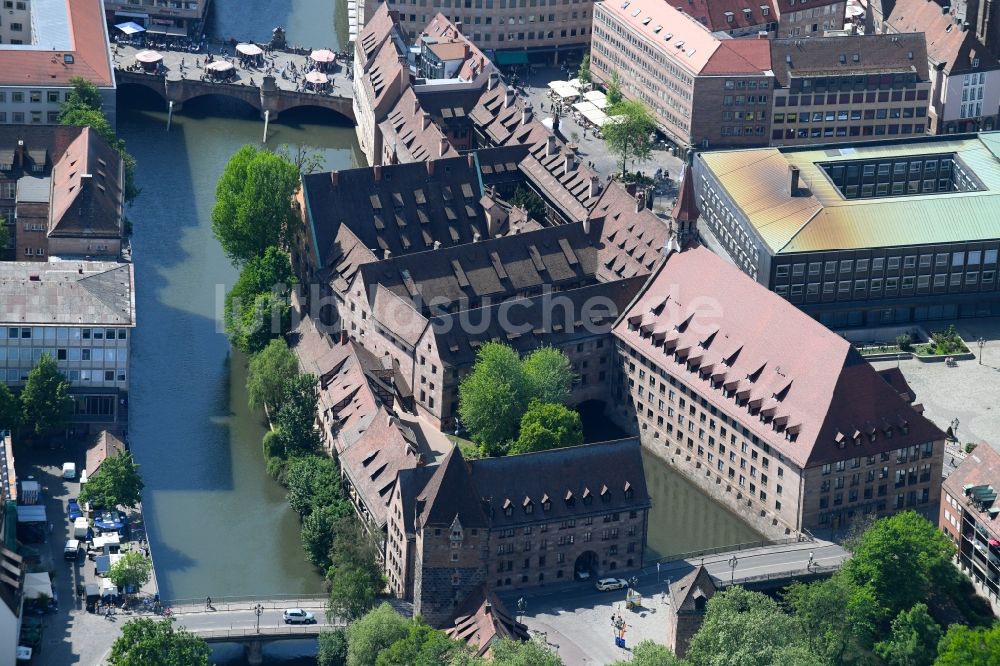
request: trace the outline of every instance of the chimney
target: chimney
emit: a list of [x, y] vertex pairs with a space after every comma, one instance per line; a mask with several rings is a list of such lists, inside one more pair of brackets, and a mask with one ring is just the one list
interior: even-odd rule
[[531, 104], [526, 104], [522, 109], [522, 115], [521, 124], [525, 125], [529, 124], [532, 120], [533, 116], [533, 110]]
[[495, 70], [490, 72], [488, 79], [487, 86], [487, 90], [491, 91], [495, 88], [499, 81], [499, 73]]
[[374, 180], [377, 182], [381, 181], [382, 169], [381, 165], [374, 165], [373, 168], [373, 172]]
[[420, 102], [418, 98], [414, 94], [413, 103], [413, 112], [415, 116], [420, 110]]
[[432, 177], [434, 174], [434, 160], [427, 160], [425, 163], [427, 172], [429, 177]]
[[961, 25], [961, 31], [963, 32], [967, 32], [969, 28], [969, 23], [967, 22], [962, 22]]
[[447, 138], [441, 137], [439, 144], [439, 156], [444, 157], [447, 152], [449, 148], [449, 143]]
[[492, 614], [492, 606], [491, 602], [487, 599], [485, 602], [484, 607], [484, 612], [487, 616]]
[[19, 168], [24, 168], [24, 160], [25, 148], [23, 140], [18, 140], [17, 151], [17, 164]]
[[591, 227], [589, 217], [583, 219], [583, 230], [585, 235], [589, 235]]
[[472, 151], [467, 154], [467, 161], [469, 169], [475, 169], [475, 155]]
[[473, 242], [477, 243], [481, 240], [481, 236], [480, 231], [476, 230], [473, 235]]
[[947, 5], [945, 5], [941, 7], [941, 11], [942, 15], [948, 15], [950, 11], [950, 7]]
[[388, 260], [390, 259], [392, 254], [391, 250], [387, 248], [387, 249], [384, 250], [384, 260]]
[[799, 190], [800, 172], [799, 167], [792, 165], [789, 166], [790, 182], [790, 196], [794, 197], [799, 196]]
[[555, 155], [557, 150], [556, 137], [551, 134], [547, 136], [546, 143], [545, 156], [550, 157]]
[[599, 196], [601, 192], [601, 186], [600, 179], [596, 175], [592, 175], [590, 180], [589, 193], [589, 198], [595, 198]]
[[505, 95], [504, 108], [508, 108], [514, 103], [515, 93], [512, 88], [505, 88]]
[[463, 34], [463, 23], [460, 21], [458, 21], [454, 23], [455, 29], [458, 34]]
[[634, 194], [635, 202], [635, 212], [638, 213], [642, 212], [645, 208], [645, 196], [644, 192], [638, 191]]
[[564, 155], [564, 173], [568, 174], [575, 169], [575, 160], [573, 154], [568, 151]]
[[339, 173], [336, 169], [330, 172], [330, 179], [332, 187], [337, 187], [339, 179]]
[[431, 117], [429, 113], [425, 111], [422, 116], [422, 129], [427, 130], [431, 123]]
[[435, 250], [440, 249], [441, 245], [441, 242], [437, 240], [435, 240], [433, 244], [433, 249]]

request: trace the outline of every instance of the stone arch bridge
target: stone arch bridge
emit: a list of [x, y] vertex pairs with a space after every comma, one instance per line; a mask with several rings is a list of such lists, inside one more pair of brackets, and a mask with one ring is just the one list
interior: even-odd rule
[[128, 84], [141, 86], [156, 92], [168, 103], [173, 102], [172, 111], [180, 112], [185, 102], [195, 98], [210, 95], [229, 97], [243, 101], [260, 112], [262, 119], [267, 111], [268, 117], [272, 122], [284, 111], [301, 107], [317, 107], [331, 110], [354, 123], [353, 100], [349, 94], [332, 95], [319, 93], [284, 90], [278, 86], [274, 76], [261, 76], [260, 86], [235, 83], [219, 82], [185, 78], [173, 72], [163, 75], [151, 74], [116, 68], [116, 78], [119, 86]]

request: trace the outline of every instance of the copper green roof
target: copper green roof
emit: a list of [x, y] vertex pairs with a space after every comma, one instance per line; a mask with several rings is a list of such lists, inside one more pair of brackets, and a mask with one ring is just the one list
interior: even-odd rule
[[[1000, 238], [1000, 131], [973, 135], [937, 137], [849, 146], [830, 146], [808, 149], [784, 148], [749, 149], [703, 153], [698, 155], [774, 254], [846, 249], [933, 244]], [[846, 200], [819, 164], [953, 153], [985, 186], [979, 191], [934, 193]], [[789, 166], [799, 167], [801, 195], [791, 197]]]

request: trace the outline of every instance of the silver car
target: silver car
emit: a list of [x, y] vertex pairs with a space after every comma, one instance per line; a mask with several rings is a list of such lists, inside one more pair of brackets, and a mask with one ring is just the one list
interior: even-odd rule
[[299, 608], [284, 609], [283, 615], [283, 619], [286, 624], [314, 624], [316, 621], [314, 614]]
[[596, 584], [596, 589], [599, 591], [607, 591], [623, 589], [627, 587], [628, 583], [624, 579], [614, 578], [607, 578], [599, 580]]

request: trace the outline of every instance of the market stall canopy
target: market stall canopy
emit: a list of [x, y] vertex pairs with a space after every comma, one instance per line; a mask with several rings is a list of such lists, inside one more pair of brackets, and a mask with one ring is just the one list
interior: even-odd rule
[[149, 64], [161, 61], [163, 57], [160, 53], [150, 50], [144, 50], [136, 53], [135, 57], [136, 61]]
[[44, 596], [50, 599], [53, 597], [53, 593], [49, 574], [44, 571], [39, 573], [26, 573], [24, 577], [23, 594], [26, 599], [34, 599]]
[[314, 62], [321, 63], [332, 63], [335, 59], [335, 54], [331, 51], [327, 49], [320, 49], [312, 52], [310, 57]]
[[17, 505], [17, 521], [20, 523], [47, 522], [46, 509], [44, 505]]
[[236, 46], [236, 51], [245, 55], [252, 56], [258, 56], [263, 54], [263, 49], [255, 44], [247, 43], [241, 43]]
[[220, 73], [228, 72], [234, 70], [234, 66], [232, 63], [222, 60], [218, 60], [207, 64], [204, 68], [206, 71]]
[[579, 90], [583, 90], [584, 84], [577, 78], [571, 78], [567, 83], [574, 88]]
[[314, 84], [323, 84], [327, 83], [329, 79], [327, 75], [321, 72], [313, 71], [306, 74], [305, 79], [308, 82]]
[[587, 114], [585, 113], [596, 111], [597, 107], [589, 101], [581, 101], [573, 104], [572, 109], [582, 114]]
[[125, 22], [120, 24], [115, 25], [115, 28], [127, 35], [130, 35], [146, 31], [144, 27], [134, 22]]
[[603, 92], [595, 90], [584, 92], [583, 97], [586, 101], [591, 102], [596, 107], [603, 110], [607, 108], [608, 104], [606, 96]]
[[549, 83], [548, 86], [554, 93], [564, 100], [571, 100], [576, 98], [580, 95], [579, 91], [571, 86], [566, 82], [557, 80]]
[[176, 26], [156, 25], [151, 25], [145, 31], [151, 34], [160, 34], [173, 36], [186, 37], [187, 33], [185, 29]]
[[118, 588], [111, 580], [107, 579], [103, 579], [101, 583], [101, 596], [118, 596]]

